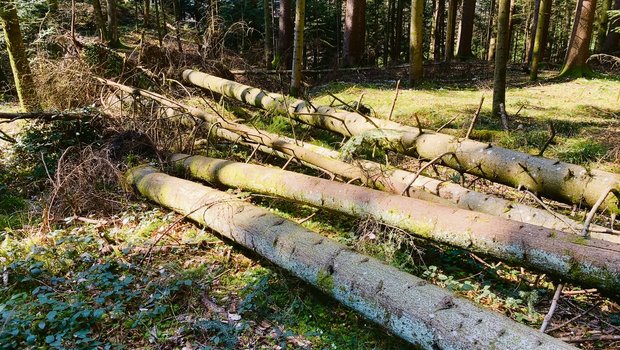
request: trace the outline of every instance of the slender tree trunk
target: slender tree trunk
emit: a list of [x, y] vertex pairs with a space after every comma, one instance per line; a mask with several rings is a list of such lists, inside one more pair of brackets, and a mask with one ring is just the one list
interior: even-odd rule
[[107, 0], [107, 7], [108, 25], [109, 45], [112, 47], [116, 47], [120, 46], [120, 42], [118, 29], [116, 0]]
[[490, 7], [488, 22], [487, 33], [486, 37], [487, 49], [487, 60], [490, 61], [495, 57], [491, 52], [495, 50], [495, 39], [493, 35], [494, 29], [495, 10], [496, 4], [496, 0], [491, 0]]
[[551, 18], [552, 14], [553, 0], [547, 0], [548, 3], [546, 12], [542, 18], [543, 22], [543, 30], [540, 49], [540, 61], [548, 60], [549, 54], [550, 49], [546, 48], [549, 46], [549, 42], [548, 37], [549, 39], [550, 26]]
[[[516, 13], [516, 2], [515, 0], [511, 0], [510, 4], [509, 25], [508, 33], [509, 37], [509, 47], [512, 47], [512, 43], [517, 41], [519, 40], [514, 40], [514, 36], [519, 34], [518, 32], [514, 30], [515, 21]], [[497, 41], [496, 39], [496, 43], [497, 45]], [[516, 52], [516, 47], [515, 50]]]
[[456, 16], [458, 8], [458, 0], [448, 0], [448, 9], [446, 30], [445, 53], [445, 61], [450, 62], [454, 57], [455, 28], [456, 26]]
[[587, 63], [590, 53], [590, 44], [592, 37], [596, 6], [596, 0], [578, 0], [577, 9], [570, 42], [564, 66], [560, 74], [563, 77], [569, 76], [574, 77], [592, 76], [592, 72]]
[[[149, 28], [150, 24], [150, 8], [151, 0], [143, 0], [143, 20], [144, 26], [145, 28]], [[200, 19], [196, 19], [197, 21]]]
[[272, 0], [263, 0], [264, 16], [265, 40], [264, 51], [265, 66], [268, 70], [272, 67], [273, 53], [273, 23]]
[[476, 0], [463, 0], [463, 4], [462, 17], [460, 26], [458, 47], [456, 57], [462, 60], [466, 60], [473, 57], [472, 48], [472, 44], [474, 21], [475, 16]]
[[5, 44], [8, 52], [14, 80], [15, 87], [18, 95], [22, 112], [30, 112], [39, 110], [40, 108], [33, 79], [30, 68], [28, 59], [23, 42], [16, 5], [14, 2], [7, 0], [0, 0], [0, 23], [3, 29], [5, 38]]
[[154, 0], [155, 15], [156, 23], [156, 27], [158, 36], [159, 46], [162, 47], [163, 43], [163, 35], [161, 26], [159, 1], [162, 1], [160, 0]]
[[365, 22], [366, 0], [347, 0], [346, 4], [345, 21], [343, 51], [343, 58], [345, 66], [355, 66], [361, 63], [365, 47]]
[[175, 14], [175, 22], [178, 22], [182, 20], [183, 18], [183, 13], [182, 2], [179, 0], [174, 0], [172, 1], [174, 16]]
[[509, 27], [510, 7], [510, 0], [499, 0], [497, 36], [497, 44], [495, 60], [494, 85], [492, 115], [495, 116], [500, 116], [500, 104], [505, 105], [506, 77], [506, 68], [509, 56], [509, 52], [510, 48], [509, 43], [509, 35], [508, 31]]
[[[620, 25], [620, 18], [617, 18], [609, 24], [609, 30], [603, 46], [603, 52], [609, 54], [616, 54], [620, 53], [620, 32], [618, 32]], [[620, 10], [620, 0], [615, 0], [613, 10]]]
[[540, 2], [537, 26], [535, 30], [535, 37], [532, 55], [531, 64], [530, 79], [533, 81], [537, 80], [538, 76], [538, 68], [539, 62], [543, 54], [544, 48], [545, 27], [545, 18], [550, 15], [550, 0], [539, 0]]
[[108, 31], [102, 10], [100, 0], [93, 0], [93, 7], [95, 19], [98, 28], [100, 32], [102, 42], [106, 42], [109, 40]]
[[293, 28], [292, 11], [291, 0], [280, 0], [279, 26], [278, 45], [278, 60], [280, 67], [290, 67], [292, 60], [292, 50], [294, 30]]
[[391, 61], [394, 63], [399, 62], [400, 58], [402, 46], [403, 32], [403, 20], [404, 0], [397, 0], [395, 19], [394, 30], [393, 45], [391, 51]]
[[57, 12], [59, 7], [58, 4], [58, 0], [49, 0], [47, 1], [48, 5], [48, 8], [50, 13], [55, 13]]
[[410, 74], [409, 81], [411, 87], [418, 83], [423, 79], [423, 54], [424, 50], [423, 45], [423, 30], [424, 0], [411, 0], [411, 7], [410, 40], [410, 64], [409, 71]]
[[304, 37], [305, 15], [305, 0], [296, 0], [294, 43], [291, 88], [291, 95], [297, 97], [301, 94], [302, 70], [302, 65], [304, 53]]
[[595, 52], [599, 53], [603, 52], [603, 50], [608, 31], [609, 23], [609, 19], [608, 12], [611, 8], [612, 4], [612, 0], [603, 0], [601, 10], [597, 22], [597, 31], [595, 43]]
[[532, 57], [535, 43], [538, 29], [538, 23], [540, 19], [540, 12], [541, 0], [535, 0], [534, 13], [533, 11], [532, 22], [530, 33], [531, 33], [529, 37], [528, 44], [526, 59], [525, 63], [529, 65], [531, 64]]
[[433, 18], [431, 27], [430, 48], [432, 52], [433, 60], [437, 61], [441, 60], [442, 32], [442, 28], [444, 20], [445, 4], [445, 0], [435, 0]]

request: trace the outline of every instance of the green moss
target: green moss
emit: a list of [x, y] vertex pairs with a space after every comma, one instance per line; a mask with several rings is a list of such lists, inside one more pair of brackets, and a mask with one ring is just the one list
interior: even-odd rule
[[317, 275], [317, 287], [323, 291], [331, 294], [332, 291], [334, 287], [334, 279], [332, 275], [327, 272], [321, 269]]

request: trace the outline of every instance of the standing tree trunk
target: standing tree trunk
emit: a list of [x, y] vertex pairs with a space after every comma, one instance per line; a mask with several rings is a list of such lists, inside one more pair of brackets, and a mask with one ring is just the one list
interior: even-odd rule
[[280, 0], [279, 26], [277, 59], [279, 67], [291, 67], [292, 55], [291, 50], [293, 43], [293, 24], [292, 15], [291, 0]]
[[532, 24], [530, 30], [530, 34], [529, 39], [527, 42], [526, 64], [529, 65], [531, 64], [538, 28], [538, 23], [540, 19], [540, 14], [541, 0], [536, 0], [532, 20]]
[[344, 33], [343, 54], [343, 61], [346, 66], [357, 66], [361, 61], [365, 47], [365, 22], [366, 0], [346, 0], [345, 23]]
[[496, 0], [491, 0], [490, 7], [488, 22], [486, 41], [487, 47], [487, 60], [491, 62], [494, 58], [494, 53], [492, 53], [495, 49], [495, 39], [493, 35], [494, 29], [495, 10], [496, 4]]
[[264, 53], [265, 66], [268, 70], [272, 67], [273, 53], [273, 30], [272, 25], [273, 13], [271, 5], [271, 0], [263, 0], [264, 16], [265, 43], [264, 48], [265, 52]]
[[603, 0], [600, 14], [598, 18], [597, 25], [597, 31], [595, 43], [595, 52], [599, 53], [603, 52], [605, 41], [607, 37], [609, 23], [609, 19], [608, 12], [611, 8], [612, 4], [612, 0]]
[[116, 0], [107, 0], [107, 8], [108, 24], [109, 46], [116, 47], [120, 46], [120, 42], [118, 29]]
[[163, 33], [162, 33], [160, 17], [159, 4], [158, 5], [159, 0], [154, 0], [154, 4], [156, 21], [156, 26], [158, 37], [159, 46], [162, 47], [163, 43]]
[[499, 0], [498, 16], [497, 39], [497, 45], [495, 57], [494, 85], [492, 115], [497, 117], [500, 113], [500, 105], [505, 103], [506, 77], [506, 67], [509, 56], [510, 45], [509, 40], [509, 32], [510, 0]]
[[545, 28], [545, 18], [548, 22], [548, 18], [550, 15], [550, 0], [540, 0], [540, 3], [538, 17], [537, 26], [535, 30], [535, 37], [531, 61], [531, 65], [530, 78], [533, 81], [537, 80], [538, 76], [538, 66], [542, 56], [544, 52], [544, 39], [546, 35], [545, 31], [549, 28]]
[[445, 7], [445, 0], [435, 0], [435, 4], [431, 29], [431, 41], [430, 48], [433, 54], [433, 60], [437, 61], [441, 60], [441, 54], [443, 27]]
[[107, 42], [109, 38], [108, 35], [108, 31], [106, 27], [106, 24], [102, 10], [101, 4], [100, 0], [93, 0], [93, 9], [96, 23], [98, 28], [100, 32], [100, 38], [103, 42]]
[[40, 109], [32, 76], [22, 37], [16, 5], [13, 1], [5, 0], [0, 0], [0, 23], [3, 29], [5, 37], [5, 43], [8, 52], [16, 89], [20, 103], [21, 110], [24, 112], [30, 112]]
[[393, 43], [391, 51], [391, 62], [394, 64], [399, 61], [401, 53], [402, 46], [403, 30], [403, 20], [404, 0], [398, 0], [396, 6], [395, 21], [394, 26]]
[[456, 16], [458, 8], [458, 0], [449, 0], [448, 7], [447, 23], [446, 28], [445, 55], [445, 61], [450, 62], [454, 57], [455, 28], [456, 26]]
[[49, 0], [47, 1], [48, 5], [48, 8], [50, 13], [56, 13], [58, 10], [58, 0]]
[[596, 6], [596, 0], [578, 0], [576, 14], [571, 37], [566, 57], [564, 66], [560, 74], [561, 77], [576, 77], [591, 76], [592, 72], [587, 63], [590, 52], [590, 44], [592, 37]]
[[[151, 0], [144, 0], [143, 3], [143, 15], [144, 27], [147, 28], [149, 27], [150, 23], [150, 8]], [[195, 21], [199, 21], [198, 17]], [[198, 1], [195, 2], [198, 3]]]
[[[620, 50], [620, 32], [616, 31], [620, 25], [620, 18], [617, 18], [609, 24], [609, 30], [605, 42], [603, 46], [603, 52], [610, 54], [617, 54]], [[620, 0], [615, 0], [614, 6], [614, 10], [620, 10]]]
[[459, 39], [456, 57], [464, 61], [473, 57], [472, 48], [472, 42], [473, 32], [475, 13], [476, 4], [476, 0], [463, 0], [463, 6], [461, 24], [460, 23]]
[[296, 0], [296, 9], [295, 24], [294, 41], [293, 62], [292, 71], [291, 90], [290, 92], [292, 96], [298, 97], [301, 93], [302, 69], [302, 65], [304, 53], [304, 37], [305, 15], [305, 0]]
[[423, 28], [424, 0], [411, 0], [411, 12], [410, 35], [410, 63], [409, 74], [410, 72], [409, 80], [410, 86], [414, 86], [416, 83], [420, 82], [423, 78]]

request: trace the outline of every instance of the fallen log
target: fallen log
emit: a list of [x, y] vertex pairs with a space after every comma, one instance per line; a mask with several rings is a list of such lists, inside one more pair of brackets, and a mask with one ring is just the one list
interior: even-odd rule
[[572, 204], [584, 204], [591, 207], [611, 188], [615, 191], [605, 200], [604, 207], [616, 213], [620, 212], [618, 204], [620, 194], [620, 175], [532, 155], [480, 142], [407, 126], [386, 120], [363, 116], [357, 113], [340, 110], [327, 106], [313, 106], [302, 100], [295, 100], [278, 94], [268, 93], [256, 88], [192, 70], [185, 70], [182, 78], [191, 84], [272, 112], [287, 115], [298, 121], [338, 133], [344, 136], [361, 138], [376, 142], [384, 148], [426, 159], [434, 159], [442, 155], [450, 155], [442, 158], [441, 163], [454, 169], [517, 188], [524, 188], [541, 196]]
[[165, 175], [150, 167], [138, 167], [127, 172], [127, 179], [142, 195], [155, 202], [178, 212], [253, 251], [297, 277], [313, 285], [372, 321], [388, 329], [396, 335], [415, 345], [427, 349], [574, 349], [567, 344], [489, 311], [484, 310], [467, 300], [452, 296], [449, 292], [372, 258], [355, 252], [344, 246], [273, 214], [265, 209], [254, 206], [231, 195], [188, 181]]
[[380, 222], [411, 232], [419, 237], [507, 260], [531, 267], [539, 271], [582, 284], [587, 287], [596, 287], [614, 294], [620, 287], [620, 245], [593, 239], [588, 240], [571, 234], [503, 219], [492, 216], [374, 190], [268, 167], [197, 156], [178, 154], [172, 156], [171, 161], [192, 176], [213, 184], [242, 188], [247, 191], [272, 195], [321, 208], [329, 209], [355, 217], [370, 217]]
[[[542, 226], [561, 231], [581, 232], [583, 225], [567, 217], [469, 190], [449, 182], [444, 182], [423, 176], [418, 176], [412, 184], [411, 180], [416, 175], [402, 170], [387, 168], [374, 162], [362, 161], [358, 164], [351, 164], [338, 160], [340, 154], [334, 151], [277, 135], [229, 121], [219, 116], [194, 107], [176, 102], [156, 93], [123, 85], [105, 79], [97, 78], [101, 82], [131, 94], [153, 99], [162, 105], [171, 108], [182, 109], [194, 117], [204, 120], [216, 127], [217, 136], [233, 142], [244, 141], [269, 147], [263, 150], [268, 153], [274, 151], [287, 157], [294, 157], [309, 166], [315, 167], [349, 180], [357, 179], [367, 186], [394, 193], [403, 193], [408, 196], [442, 204], [454, 203], [461, 208], [487, 213], [514, 220]], [[591, 237], [612, 242], [620, 243], [620, 236], [606, 234], [607, 230], [601, 226], [591, 225], [590, 232]]]

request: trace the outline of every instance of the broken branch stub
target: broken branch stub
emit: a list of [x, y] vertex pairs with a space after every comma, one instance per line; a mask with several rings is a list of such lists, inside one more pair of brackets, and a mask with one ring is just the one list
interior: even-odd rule
[[231, 195], [188, 181], [169, 176], [149, 167], [138, 167], [128, 171], [127, 179], [142, 195], [159, 204], [180, 213], [253, 251], [297, 277], [313, 285], [370, 320], [388, 329], [396, 335], [413, 344], [425, 349], [574, 349], [570, 345], [517, 323], [505, 317], [483, 309], [469, 301], [452, 295], [447, 291], [372, 258], [355, 252], [345, 246], [271, 213], [265, 209], [254, 206]]

